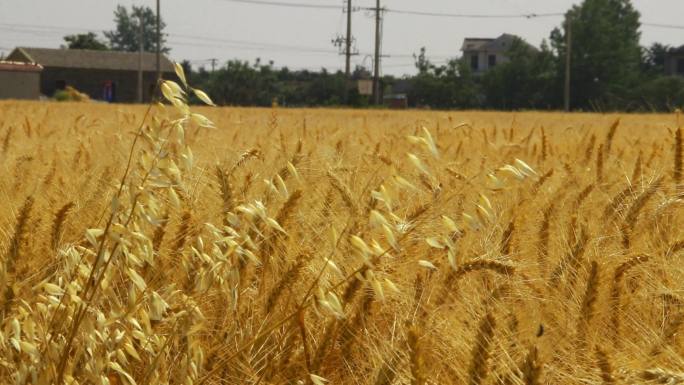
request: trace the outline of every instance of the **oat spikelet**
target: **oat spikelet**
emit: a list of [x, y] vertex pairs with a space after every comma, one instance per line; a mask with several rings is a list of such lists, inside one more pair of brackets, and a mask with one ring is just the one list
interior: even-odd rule
[[493, 340], [496, 324], [495, 318], [491, 313], [487, 313], [480, 322], [478, 332], [473, 350], [472, 349], [471, 360], [468, 372], [468, 385], [479, 385], [484, 383], [489, 373], [489, 366], [490, 348]]
[[59, 245], [63, 231], [63, 227], [67, 217], [71, 209], [75, 206], [73, 202], [69, 202], [62, 206], [57, 212], [54, 217], [51, 234], [51, 245], [53, 250], [57, 249]]

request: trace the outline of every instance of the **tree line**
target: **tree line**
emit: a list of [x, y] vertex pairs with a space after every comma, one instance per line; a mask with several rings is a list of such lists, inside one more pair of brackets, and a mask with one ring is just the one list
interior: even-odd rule
[[[664, 66], [667, 53], [671, 47], [656, 43], [648, 47], [640, 47], [640, 15], [629, 0], [585, 0], [567, 11], [565, 22], [553, 29], [538, 49], [518, 39], [507, 51], [508, 61], [497, 65], [482, 75], [475, 75], [464, 60], [456, 57], [440, 65], [434, 65], [424, 47], [414, 56], [417, 75], [400, 77], [386, 76], [382, 77], [382, 88], [389, 92], [400, 83], [407, 94], [409, 107], [441, 109], [489, 109], [510, 110], [533, 109], [562, 109], [567, 52], [570, 52], [571, 95], [570, 104], [574, 110], [597, 111], [621, 110], [632, 111], [670, 111], [684, 106], [684, 76], [666, 76]], [[193, 69], [187, 61], [182, 63], [193, 82], [208, 92], [218, 104], [241, 106], [268, 106], [274, 103], [290, 106], [369, 106], [369, 96], [360, 95], [353, 82], [347, 81], [343, 72], [293, 70], [275, 67], [274, 62], [231, 60], [212, 71], [203, 68]], [[115, 12], [116, 30], [104, 32], [107, 41], [100, 41], [95, 33], [65, 36], [69, 48], [106, 49], [137, 51], [139, 47], [139, 20], [143, 20], [145, 30], [143, 48], [149, 51], [155, 50], [155, 18], [152, 9], [134, 6], [130, 12], [120, 5]], [[369, 78], [370, 72], [358, 66], [351, 77], [354, 81]], [[572, 49], [568, 50], [567, 36], [569, 28], [572, 32]], [[163, 38], [163, 52], [170, 52]]]

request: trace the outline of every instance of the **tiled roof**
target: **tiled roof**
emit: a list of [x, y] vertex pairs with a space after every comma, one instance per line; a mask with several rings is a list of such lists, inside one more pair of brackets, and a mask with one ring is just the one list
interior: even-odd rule
[[[139, 53], [135, 52], [107, 51], [70, 49], [59, 49], [39, 48], [17, 47], [8, 57], [14, 60], [24, 60], [40, 64], [44, 67], [77, 68], [88, 69], [121, 70], [137, 71], [139, 64]], [[156, 53], [143, 53], [143, 71], [156, 71]], [[161, 70], [164, 72], [173, 72], [173, 66], [168, 58], [162, 55], [161, 60]]]

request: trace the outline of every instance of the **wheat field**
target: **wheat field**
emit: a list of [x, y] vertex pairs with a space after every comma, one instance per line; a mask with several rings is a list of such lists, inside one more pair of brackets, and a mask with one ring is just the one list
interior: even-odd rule
[[190, 113], [178, 88], [167, 88], [175, 107], [23, 102], [0, 102], [0, 275], [0, 382], [8, 384], [414, 384], [684, 384], [683, 342], [679, 332], [684, 321], [684, 254], [681, 121], [678, 115], [638, 115], [534, 113], [256, 109], [192, 107]]

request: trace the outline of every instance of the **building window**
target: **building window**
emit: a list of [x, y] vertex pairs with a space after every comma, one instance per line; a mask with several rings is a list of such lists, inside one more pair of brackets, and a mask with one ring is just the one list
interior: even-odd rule
[[489, 67], [493, 67], [497, 65], [496, 55], [489, 55], [488, 58], [488, 63]]
[[676, 72], [679, 74], [680, 74], [684, 75], [684, 58], [681, 58], [677, 60]]
[[471, 69], [477, 71], [479, 68], [479, 56], [476, 54], [472, 54], [470, 60]]

